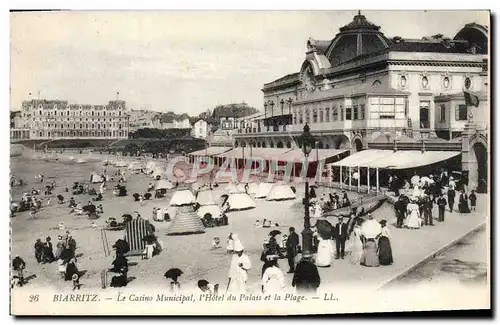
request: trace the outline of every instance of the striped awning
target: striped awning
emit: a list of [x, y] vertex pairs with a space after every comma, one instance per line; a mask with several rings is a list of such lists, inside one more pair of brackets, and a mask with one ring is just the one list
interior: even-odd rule
[[145, 236], [153, 234], [149, 221], [139, 218], [137, 218], [127, 223], [125, 231], [125, 241], [129, 243], [130, 247], [130, 251], [129, 255], [139, 254], [143, 252], [146, 244], [143, 240]]

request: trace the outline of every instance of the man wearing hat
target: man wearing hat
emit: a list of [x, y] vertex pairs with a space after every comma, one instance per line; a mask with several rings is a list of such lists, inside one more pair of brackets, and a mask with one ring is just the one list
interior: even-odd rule
[[336, 255], [335, 259], [339, 259], [340, 258], [344, 259], [345, 253], [345, 243], [347, 239], [348, 235], [348, 228], [347, 224], [343, 222], [343, 218], [344, 217], [340, 216], [338, 218], [338, 222], [335, 226], [334, 231], [334, 236], [336, 244]]
[[303, 251], [301, 261], [297, 264], [292, 282], [292, 286], [296, 287], [297, 293], [306, 294], [316, 294], [316, 290], [320, 285], [321, 282], [317, 266], [313, 263], [312, 258], [312, 254], [308, 251]]
[[251, 269], [251, 262], [248, 256], [243, 253], [244, 248], [240, 240], [236, 240], [234, 243], [234, 252], [230, 266], [228, 283], [226, 291], [241, 293], [246, 293], [246, 282], [248, 278], [247, 272]]

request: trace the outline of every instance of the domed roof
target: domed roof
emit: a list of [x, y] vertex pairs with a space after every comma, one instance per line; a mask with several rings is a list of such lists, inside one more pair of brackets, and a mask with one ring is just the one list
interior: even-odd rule
[[332, 66], [334, 66], [350, 60], [356, 57], [380, 51], [386, 49], [390, 43], [388, 40], [380, 30], [380, 26], [374, 24], [367, 20], [365, 16], [358, 12], [351, 22], [339, 29], [340, 33], [337, 34], [330, 44], [326, 52], [326, 55]]

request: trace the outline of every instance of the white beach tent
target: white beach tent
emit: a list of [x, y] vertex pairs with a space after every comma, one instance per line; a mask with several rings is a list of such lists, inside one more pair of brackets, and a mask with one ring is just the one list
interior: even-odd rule
[[161, 166], [157, 166], [154, 170], [151, 176], [153, 179], [160, 179], [166, 172], [166, 168]]
[[146, 164], [145, 172], [148, 174], [152, 172], [156, 167], [156, 163], [154, 161], [150, 161], [146, 163]]
[[215, 202], [213, 198], [212, 190], [208, 189], [204, 190], [202, 190], [198, 192], [196, 199], [196, 202], [202, 206], [206, 205], [210, 205], [215, 204]]
[[272, 183], [263, 182], [261, 183], [260, 183], [256, 192], [254, 196], [256, 198], [267, 198], [268, 195], [273, 185]]
[[229, 205], [229, 211], [235, 211], [251, 209], [256, 207], [256, 206], [255, 202], [251, 199], [249, 195], [245, 193], [231, 193], [228, 197], [227, 202]]
[[227, 194], [236, 193], [243, 192], [239, 190], [236, 184], [231, 182], [230, 184], [229, 182], [224, 191]]
[[80, 158], [75, 162], [79, 164], [86, 163], [87, 161], [81, 158]]
[[156, 190], [163, 189], [167, 189], [165, 190], [172, 189], [175, 187], [169, 180], [161, 179], [156, 183], [155, 188]]
[[254, 182], [252, 182], [248, 184], [248, 194], [251, 196], [255, 196], [258, 191], [259, 185], [259, 184]]
[[179, 190], [174, 193], [170, 201], [169, 206], [180, 206], [187, 205], [195, 203], [195, 198], [191, 191], [188, 189], [184, 189], [186, 190]]
[[292, 200], [296, 198], [296, 194], [293, 191], [289, 185], [281, 184], [275, 184], [271, 189], [269, 193], [266, 198], [267, 201], [275, 201]]
[[221, 214], [221, 209], [218, 205], [214, 204], [210, 204], [212, 205], [206, 205], [202, 206], [197, 210], [197, 214], [200, 218], [204, 218], [206, 214], [210, 214], [212, 218], [218, 218]]

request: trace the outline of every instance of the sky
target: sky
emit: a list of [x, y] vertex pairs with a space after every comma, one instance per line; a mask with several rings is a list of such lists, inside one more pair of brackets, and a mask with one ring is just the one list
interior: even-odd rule
[[[74, 11], [47, 13], [11, 13], [11, 87], [11, 110], [19, 109], [23, 100], [37, 97], [39, 91], [41, 98], [66, 100], [71, 103], [92, 104], [104, 104], [117, 98], [126, 101], [128, 108], [161, 111], [172, 111], [194, 115], [220, 104], [243, 102], [262, 110], [262, 85], [290, 73], [298, 72], [305, 58], [306, 44], [309, 37], [319, 40], [332, 40], [340, 27], [350, 22], [358, 11], [129, 11]], [[452, 38], [466, 24], [472, 22], [489, 25], [488, 12], [456, 11], [421, 11], [362, 11], [368, 20], [378, 25], [387, 37], [421, 38], [439, 33]]]

